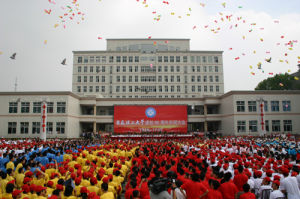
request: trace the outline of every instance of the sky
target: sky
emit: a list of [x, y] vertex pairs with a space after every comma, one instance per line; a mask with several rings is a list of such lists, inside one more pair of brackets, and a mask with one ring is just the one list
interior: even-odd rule
[[[190, 39], [191, 50], [209, 50], [224, 51], [223, 58], [225, 92], [232, 90], [253, 90], [260, 81], [280, 73], [292, 73], [298, 70], [297, 64], [300, 60], [300, 0], [171, 0], [167, 1], [155, 0], [103, 0], [79, 0], [74, 4], [72, 0], [0, 0], [0, 91], [14, 91], [16, 77], [18, 84], [17, 91], [72, 91], [72, 74], [73, 56], [72, 51], [81, 50], [106, 50], [106, 39], [113, 38], [147, 38], [151, 36], [154, 42], [156, 38], [186, 38]], [[15, 61], [9, 58], [13, 53], [17, 53]], [[64, 66], [60, 64], [65, 57], [68, 64]], [[271, 63], [266, 62], [265, 59], [272, 57]], [[260, 62], [262, 69], [257, 69]]]

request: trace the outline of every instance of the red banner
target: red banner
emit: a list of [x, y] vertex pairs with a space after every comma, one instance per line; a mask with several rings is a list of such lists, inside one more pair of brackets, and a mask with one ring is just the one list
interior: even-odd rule
[[126, 106], [120, 105], [122, 106], [114, 106], [114, 132], [123, 134], [128, 133], [156, 132], [179, 133], [187, 133], [187, 106], [183, 105], [179, 105], [173, 106], [174, 105], [166, 106], [159, 105], [157, 106]]

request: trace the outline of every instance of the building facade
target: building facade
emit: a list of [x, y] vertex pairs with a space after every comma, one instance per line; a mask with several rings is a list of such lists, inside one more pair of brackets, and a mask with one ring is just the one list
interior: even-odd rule
[[69, 92], [0, 92], [0, 124], [2, 128], [0, 130], [0, 136], [6, 138], [12, 138], [39, 137], [41, 130], [41, 102], [46, 101], [48, 105], [47, 130], [47, 137], [74, 138], [79, 137], [82, 132], [98, 132], [100, 131], [113, 132], [114, 106], [119, 105], [187, 105], [188, 121], [188, 129], [190, 132], [197, 131], [203, 132], [212, 131], [216, 131], [226, 135], [259, 135], [261, 132], [261, 121], [260, 102], [263, 102], [263, 114], [264, 130], [266, 134], [275, 133], [300, 133], [300, 106], [298, 102], [300, 101], [300, 91], [232, 91], [219, 96], [211, 96], [199, 98], [168, 98], [164, 99], [156, 98], [143, 98], [131, 99], [111, 98], [109, 99], [95, 96], [82, 96]]
[[224, 94], [223, 65], [222, 62], [222, 51], [191, 51], [190, 46], [189, 39], [107, 39], [107, 49], [104, 51], [73, 51], [73, 76], [72, 91], [78, 95], [82, 96], [95, 95], [106, 98], [197, 98], [205, 96], [219, 96]]

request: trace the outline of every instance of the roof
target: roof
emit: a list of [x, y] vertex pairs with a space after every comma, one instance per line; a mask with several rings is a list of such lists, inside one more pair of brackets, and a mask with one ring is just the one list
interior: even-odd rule
[[188, 41], [191, 39], [185, 38], [150, 38], [152, 39], [144, 38], [109, 38], [105, 40], [108, 40], [106, 41], [113, 40], [162, 40], [164, 41], [169, 40], [167, 41], [178, 40], [176, 41], [184, 40]]

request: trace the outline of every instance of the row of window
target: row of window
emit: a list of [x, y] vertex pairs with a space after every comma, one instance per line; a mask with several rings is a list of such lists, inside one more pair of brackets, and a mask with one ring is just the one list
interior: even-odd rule
[[[158, 67], [151, 65], [147, 66], [140, 66], [140, 70], [139, 71], [139, 66], [116, 66], [115, 68], [115, 72], [165, 72], [181, 72], [180, 66], [156, 66]], [[188, 71], [193, 72], [219, 72], [219, 66], [184, 66], [184, 72], [187, 73]], [[97, 73], [102, 72], [106, 72], [106, 70], [105, 66], [99, 67], [101, 66], [78, 66], [77, 68], [77, 72], [80, 73], [84, 72], [85, 73], [92, 73], [96, 72]], [[113, 71], [113, 67], [111, 65], [109, 69], [110, 73], [114, 72]]]
[[[66, 102], [57, 102], [56, 105], [56, 113], [65, 113], [66, 111]], [[21, 113], [30, 113], [31, 102], [21, 102]], [[33, 102], [32, 105], [32, 113], [41, 113], [41, 108], [42, 102]], [[9, 102], [9, 113], [18, 113], [18, 102]], [[54, 102], [47, 102], [47, 113], [54, 113]]]
[[[257, 101], [248, 101], [248, 112], [257, 112]], [[291, 103], [289, 100], [285, 100], [283, 101], [282, 102], [282, 111], [287, 112], [291, 111]], [[271, 112], [279, 112], [280, 110], [280, 101], [271, 101]], [[245, 112], [245, 101], [236, 101], [237, 111], [238, 112]], [[269, 110], [268, 101], [264, 101], [263, 107], [263, 111], [266, 112], [270, 111]]]
[[[258, 121], [256, 120], [250, 120], [248, 123], [248, 130], [251, 132], [257, 132], [258, 130]], [[271, 131], [274, 132], [280, 132], [281, 130], [281, 121], [279, 120], [272, 120], [271, 123], [272, 124]], [[292, 120], [283, 120], [283, 131], [286, 132], [291, 132], [292, 130]], [[242, 120], [244, 121], [237, 121], [237, 131], [240, 132], [246, 132], [246, 121]], [[267, 132], [269, 132], [270, 131], [269, 120], [265, 120], [264, 127]]]
[[[191, 92], [220, 92], [220, 86], [218, 85], [215, 86], [211, 85], [203, 85], [205, 86], [197, 85], [191, 85], [190, 88]], [[181, 92], [181, 87], [180, 85], [176, 86], [170, 86], [164, 85], [166, 86], [157, 86], [157, 90], [155, 86], [152, 86], [156, 89], [146, 91], [145, 89], [145, 92]], [[87, 92], [92, 92], [90, 93], [97, 92], [106, 92], [105, 86], [77, 86], [77, 91], [78, 93], [82, 92], [86, 93]], [[115, 86], [115, 92], [119, 93], [120, 92], [139, 92], [143, 86], [141, 88], [138, 86]], [[186, 84], [184, 87], [184, 92], [188, 94], [188, 87]], [[113, 88], [111, 85], [109, 88], [109, 92], [111, 93], [113, 92]]]
[[[120, 62], [125, 63], [129, 62], [130, 63], [135, 62], [139, 62], [141, 57], [141, 61], [148, 61], [149, 58], [148, 56], [140, 56], [142, 57], [136, 56], [78, 56], [77, 59], [77, 63], [108, 63], [115, 63], [113, 62], [122, 63]], [[150, 60], [149, 61], [155, 61], [167, 63], [169, 62], [172, 63], [176, 62], [177, 63], [184, 62], [182, 63], [187, 63], [188, 61], [192, 63], [219, 63], [220, 61], [218, 56], [156, 56], [152, 56]]]
[[[20, 122], [19, 125], [20, 130], [20, 134], [28, 134], [30, 129], [29, 122]], [[8, 134], [16, 134], [17, 132], [18, 125], [17, 122], [8, 122]], [[41, 123], [39, 122], [32, 122], [31, 131], [32, 134], [40, 134], [41, 132]], [[64, 134], [65, 132], [65, 122], [56, 122], [56, 130], [57, 134]], [[53, 125], [53, 122], [47, 122], [46, 129], [47, 133], [51, 134], [53, 133], [53, 129], [55, 129]]]
[[[156, 76], [132, 76], [128, 76], [128, 82], [133, 82], [133, 77], [134, 77], [134, 82], [139, 82], [139, 77], [140, 77], [140, 82], [167, 82], [175, 82], [175, 78], [176, 78], [176, 82], [180, 82], [181, 80], [180, 76], [170, 76], [167, 75], [163, 76], [157, 76], [156, 80]], [[194, 76], [190, 76], [189, 81], [192, 82], [219, 82], [219, 76], [212, 76], [214, 75], [206, 76], [207, 75], [202, 76], [200, 75], [196, 76], [192, 75]], [[79, 83], [83, 82], [85, 83], [89, 82], [91, 83], [96, 82], [96, 83], [100, 82], [100, 78], [101, 78], [101, 82], [106, 82], [106, 80], [105, 76], [77, 76], [77, 82]], [[121, 82], [121, 77], [122, 77], [122, 81], [123, 83], [127, 82], [127, 76], [120, 76], [116, 76], [116, 82]], [[184, 80], [186, 84], [188, 81], [188, 76], [184, 76]], [[110, 76], [110, 83], [112, 83], [112, 76]]]

